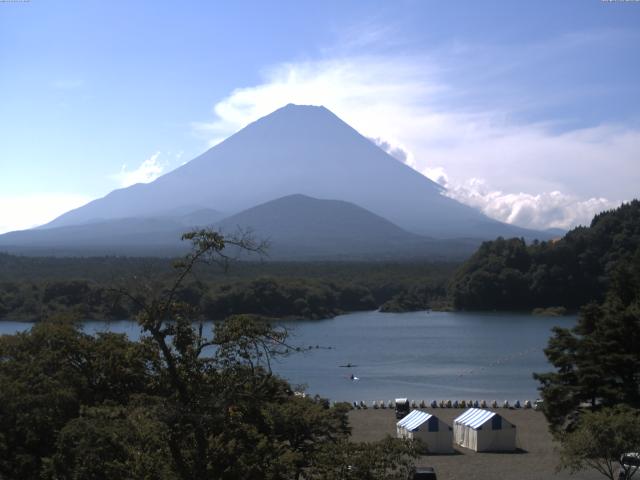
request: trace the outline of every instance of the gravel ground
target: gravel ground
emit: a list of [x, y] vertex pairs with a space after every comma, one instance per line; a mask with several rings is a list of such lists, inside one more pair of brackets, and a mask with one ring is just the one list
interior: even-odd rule
[[[546, 420], [541, 412], [530, 410], [510, 410], [498, 409], [497, 412], [516, 426], [518, 452], [514, 453], [477, 453], [461, 447], [455, 447], [455, 453], [448, 455], [432, 455], [420, 457], [416, 462], [416, 466], [434, 466], [439, 480], [512, 480], [536, 480], [540, 479], [569, 480], [593, 480], [605, 478], [593, 470], [571, 475], [566, 471], [556, 472], [559, 459], [555, 444], [548, 431]], [[394, 411], [386, 409], [382, 410], [367, 409], [350, 411], [349, 417], [354, 441], [374, 441], [384, 438], [387, 434], [395, 437], [395, 427], [396, 421]], [[465, 409], [425, 409], [451, 426], [454, 419], [462, 413]]]

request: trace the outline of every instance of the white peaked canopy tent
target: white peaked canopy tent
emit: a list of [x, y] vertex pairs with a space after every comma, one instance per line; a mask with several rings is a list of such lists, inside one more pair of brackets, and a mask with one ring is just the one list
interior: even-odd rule
[[453, 453], [452, 437], [453, 436], [451, 427], [433, 415], [419, 410], [414, 410], [397, 423], [397, 438], [417, 439], [421, 440], [426, 446], [430, 453]]
[[454, 439], [456, 444], [479, 452], [484, 451], [514, 451], [516, 448], [516, 427], [497, 413], [482, 409], [472, 408], [457, 417], [454, 421]]

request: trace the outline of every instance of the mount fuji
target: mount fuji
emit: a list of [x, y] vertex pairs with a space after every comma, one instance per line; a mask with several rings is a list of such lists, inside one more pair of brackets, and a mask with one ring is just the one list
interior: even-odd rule
[[[157, 236], [151, 243], [160, 241], [162, 235], [173, 235], [186, 225], [217, 225], [226, 217], [237, 216], [246, 210], [286, 197], [341, 201], [330, 205], [332, 209], [357, 207], [376, 218], [380, 231], [370, 230], [367, 235], [378, 236], [383, 245], [391, 224], [408, 238], [429, 237], [430, 241], [460, 239], [468, 246], [470, 238], [475, 243], [500, 236], [548, 239], [551, 233], [524, 229], [497, 221], [444, 195], [442, 187], [388, 154], [324, 107], [295, 105], [290, 104], [252, 123], [191, 161], [147, 184], [138, 184], [114, 191], [77, 209], [69, 211], [47, 224], [36, 229], [0, 235], [0, 248], [16, 251], [21, 245], [41, 248], [54, 247], [73, 251], [74, 245], [92, 242], [92, 235], [105, 241], [104, 232], [112, 230], [111, 241], [123, 248], [144, 245], [145, 233]], [[332, 215], [321, 216], [316, 204], [307, 214], [327, 224], [326, 231], [350, 230], [349, 224], [331, 225]], [[295, 225], [291, 224], [286, 227], [290, 240], [299, 242], [306, 237], [295, 234]], [[263, 227], [278, 209], [272, 205], [259, 220]], [[257, 223], [258, 216], [239, 216]], [[259, 237], [261, 230], [247, 224], [241, 227], [253, 227]], [[282, 244], [293, 244], [280, 236]], [[392, 242], [389, 249], [402, 246]]]

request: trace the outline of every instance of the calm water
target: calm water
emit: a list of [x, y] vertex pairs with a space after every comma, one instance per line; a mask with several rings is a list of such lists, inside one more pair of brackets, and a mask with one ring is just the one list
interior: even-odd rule
[[[550, 369], [542, 351], [554, 325], [569, 327], [575, 323], [575, 317], [537, 317], [521, 314], [418, 312], [399, 314], [372, 312], [362, 312], [320, 321], [281, 322], [292, 331], [290, 343], [304, 347], [313, 346], [313, 350], [294, 354], [275, 363], [274, 369], [294, 384], [306, 384], [308, 393], [318, 393], [333, 400], [388, 400], [399, 396], [428, 401], [434, 399], [521, 400], [537, 398], [537, 384], [532, 378], [532, 372], [544, 372]], [[87, 321], [84, 328], [89, 333], [104, 330], [127, 333], [130, 338], [138, 338], [139, 327], [131, 321], [105, 322]], [[0, 333], [11, 333], [29, 328], [29, 324], [14, 322], [0, 322]], [[349, 363], [356, 366], [352, 368], [339, 367]], [[350, 380], [351, 373], [358, 377], [358, 381]]]

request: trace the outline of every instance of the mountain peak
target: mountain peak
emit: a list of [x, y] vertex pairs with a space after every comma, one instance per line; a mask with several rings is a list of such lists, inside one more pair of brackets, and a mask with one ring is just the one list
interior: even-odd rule
[[280, 111], [304, 110], [309, 111], [316, 111], [331, 112], [327, 108], [322, 105], [300, 104], [288, 103], [288, 104], [274, 111], [274, 113]]
[[272, 123], [277, 119], [282, 119], [291, 121], [292, 125], [298, 125], [302, 122], [304, 125], [308, 122], [316, 122], [322, 119], [331, 122], [343, 122], [328, 109], [321, 105], [303, 105], [290, 103], [257, 120], [255, 123], [259, 124], [264, 123]]
[[[164, 217], [168, 212], [187, 205], [213, 209], [231, 215], [272, 200], [294, 194], [302, 194], [308, 197], [340, 200], [352, 203], [388, 220], [406, 231], [442, 238], [463, 237], [494, 238], [498, 236], [530, 236], [528, 232], [491, 220], [475, 210], [441, 194], [442, 189], [428, 178], [392, 157], [323, 106], [299, 105], [291, 103], [254, 122], [186, 164], [148, 184], [139, 185], [115, 191], [105, 197], [64, 215], [50, 223], [48, 227], [86, 223], [88, 219], [111, 219], [133, 217]], [[307, 201], [302, 197], [296, 197], [299, 202]]]

